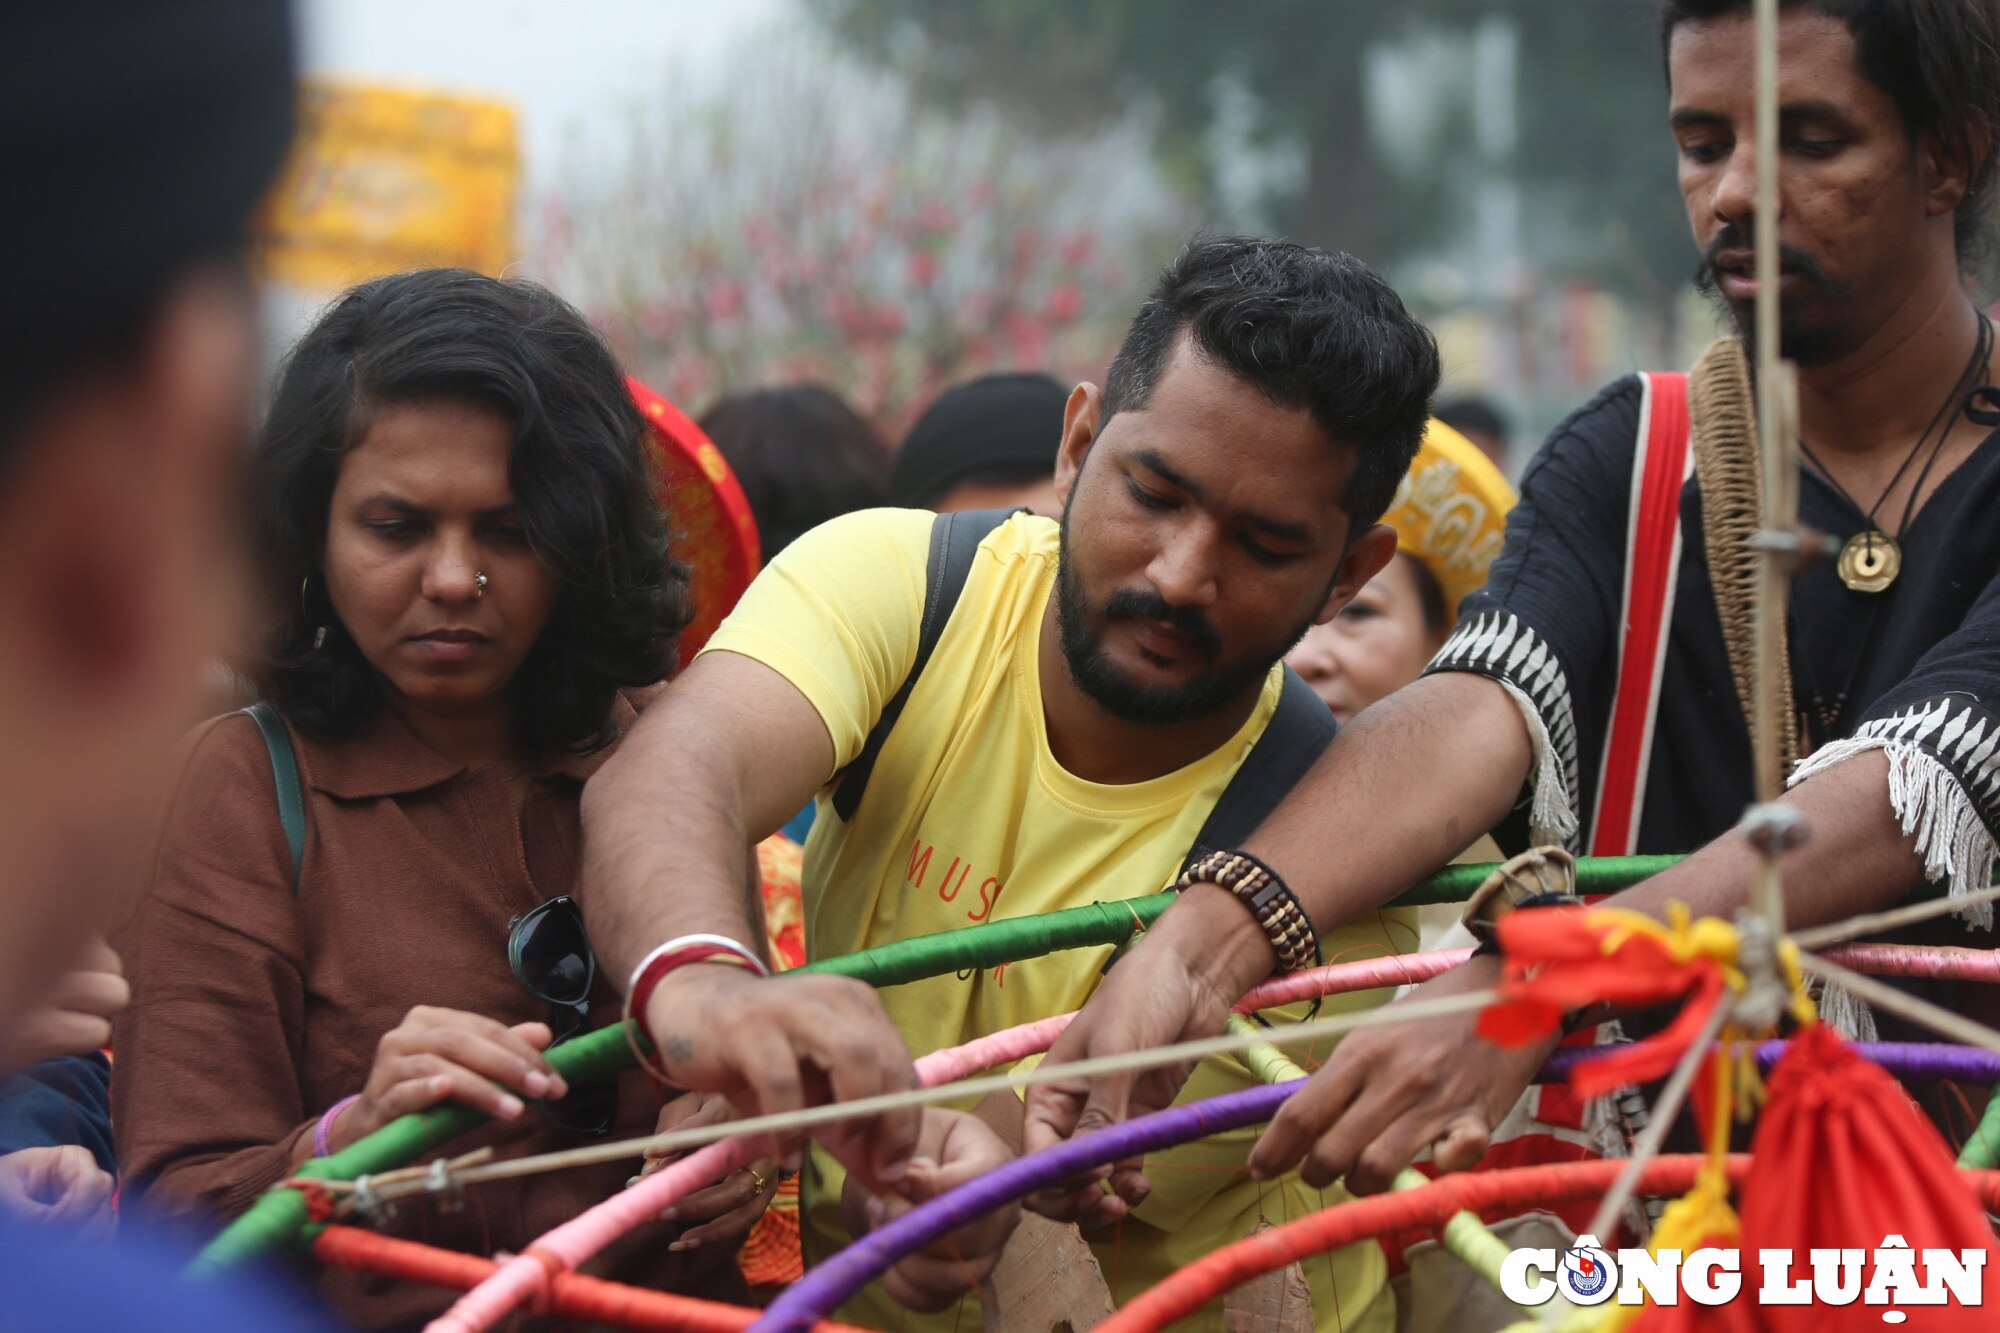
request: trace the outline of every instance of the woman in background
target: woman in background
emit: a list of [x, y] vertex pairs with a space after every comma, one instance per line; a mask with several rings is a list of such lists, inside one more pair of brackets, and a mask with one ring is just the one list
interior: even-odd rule
[[[373, 281], [345, 295], [290, 355], [254, 461], [255, 538], [277, 624], [257, 678], [270, 715], [219, 717], [195, 733], [147, 899], [124, 941], [136, 1001], [116, 1026], [115, 1124], [128, 1204], [228, 1220], [311, 1158], [339, 1150], [400, 1116], [453, 1100], [492, 1118], [454, 1146], [518, 1156], [652, 1131], [662, 1107], [641, 1071], [570, 1088], [544, 1058], [550, 1044], [618, 1018], [617, 995], [595, 971], [573, 901], [581, 859], [578, 795], [666, 670], [689, 603], [685, 571], [670, 558], [642, 450], [643, 424], [610, 351], [574, 310], [541, 287], [434, 269]], [[623, 1186], [632, 1164], [617, 1163], [469, 1187], [458, 1209], [445, 1200], [405, 1199], [384, 1228], [480, 1255], [517, 1249]], [[684, 1202], [677, 1222], [642, 1226], [589, 1270], [645, 1285], [741, 1294], [729, 1256], [764, 1204], [768, 1164]], [[360, 1327], [407, 1327], [441, 1311], [451, 1297], [432, 1288], [322, 1267], [318, 1287], [339, 1314]]]

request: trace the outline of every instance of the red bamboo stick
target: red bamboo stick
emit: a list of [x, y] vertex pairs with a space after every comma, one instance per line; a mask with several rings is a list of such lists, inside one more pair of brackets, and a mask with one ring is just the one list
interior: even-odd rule
[[[551, 1277], [549, 1313], [573, 1320], [593, 1321], [640, 1331], [670, 1330], [680, 1333], [737, 1333], [755, 1320], [758, 1310], [632, 1287], [570, 1272]], [[496, 1269], [495, 1261], [341, 1225], [327, 1225], [313, 1244], [317, 1259], [335, 1266], [460, 1290], [473, 1288]], [[864, 1333], [846, 1326], [828, 1322], [818, 1325], [825, 1333]]]
[[[1424, 1187], [1358, 1199], [1256, 1234], [1204, 1256], [1138, 1296], [1097, 1328], [1099, 1333], [1153, 1333], [1196, 1311], [1235, 1286], [1296, 1261], [1386, 1233], [1440, 1225], [1457, 1211], [1541, 1205], [1603, 1194], [1628, 1163], [1613, 1159], [1446, 1175]], [[1639, 1187], [1650, 1195], [1678, 1195], [1690, 1188], [1703, 1157], [1697, 1154], [1661, 1156], [1646, 1166]], [[2000, 1171], [1967, 1171], [1962, 1174], [1990, 1211], [2000, 1199]], [[1749, 1155], [1737, 1154], [1729, 1158], [1729, 1179], [1738, 1184], [1749, 1169]]]

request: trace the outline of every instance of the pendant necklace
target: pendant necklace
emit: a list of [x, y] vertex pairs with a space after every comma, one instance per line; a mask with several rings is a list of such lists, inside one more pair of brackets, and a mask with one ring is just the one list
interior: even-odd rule
[[1902, 561], [1899, 540], [1872, 527], [1851, 537], [1843, 545], [1837, 560], [1836, 573], [1845, 586], [1856, 592], [1879, 593], [1891, 586], [1900, 573]]
[[[1885, 599], [1870, 596], [1868, 613], [1860, 631], [1858, 647], [1836, 694], [1829, 700], [1822, 694], [1813, 669], [1813, 654], [1795, 649], [1791, 656], [1801, 675], [1807, 702], [1800, 710], [1800, 734], [1809, 752], [1841, 735], [1841, 726], [1868, 662]], [[1848, 540], [1838, 568], [1843, 583], [1852, 590], [1871, 593], [1887, 589], [1900, 569], [1900, 545], [1884, 546], [1894, 540], [1877, 531], [1872, 553], [1864, 532]], [[1979, 343], [1973, 359], [1947, 403], [1959, 401], [1963, 412], [1978, 424], [2000, 428], [2000, 391], [1984, 385], [1960, 396], [1967, 378], [1976, 378], [1993, 346], [1994, 330], [1982, 316]], [[1849, 576], [1848, 553], [1858, 548], [1873, 561], [1881, 560], [1884, 549], [1894, 551], [1887, 578], [1872, 586], [1858, 586]], [[1950, 429], [1946, 429], [1919, 475], [1898, 527], [1899, 535], [1907, 530], [1916, 500]], [[1790, 638], [1795, 645], [1803, 643], [1799, 619], [1794, 608], [1786, 613]], [[1806, 449], [1819, 472], [1853, 506], [1853, 500]], [[1867, 527], [1873, 528], [1873, 514], [1870, 510]]]
[[[1979, 335], [1971, 357], [1926, 428], [1874, 504], [1864, 512], [1864, 528], [1843, 543], [1835, 569], [1842, 583], [1852, 591], [1877, 595], [1891, 587], [1901, 572], [1903, 558], [1900, 544], [1916, 506], [1915, 501], [1959, 414], [1965, 409], [1965, 393], [1992, 351], [1993, 327], [1990, 321], [1981, 314]], [[1894, 537], [1879, 529], [1875, 516], [1927, 443], [1931, 445], [1930, 455], [1915, 481]], [[1801, 437], [1799, 447], [1821, 477], [1858, 512], [1862, 508]], [[1950, 411], [1956, 403], [1961, 412]]]

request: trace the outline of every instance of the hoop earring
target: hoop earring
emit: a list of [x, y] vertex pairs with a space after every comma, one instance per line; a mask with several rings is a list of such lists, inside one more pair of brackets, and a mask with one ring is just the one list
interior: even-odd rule
[[[311, 613], [308, 598], [308, 589], [310, 578], [310, 571], [301, 579], [300, 600], [301, 610], [310, 619]], [[324, 623], [315, 627], [311, 650], [318, 653], [323, 647], [328, 634], [328, 628]]]

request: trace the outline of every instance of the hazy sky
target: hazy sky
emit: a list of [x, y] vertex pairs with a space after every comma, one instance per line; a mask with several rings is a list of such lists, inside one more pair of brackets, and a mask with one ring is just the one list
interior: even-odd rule
[[572, 131], [594, 140], [616, 136], [622, 124], [623, 108], [646, 94], [649, 84], [677, 67], [697, 72], [734, 42], [772, 25], [791, 8], [790, 0], [305, 0], [303, 7], [304, 58], [309, 71], [499, 95], [515, 104], [521, 118], [523, 148], [530, 181], [544, 180]]

